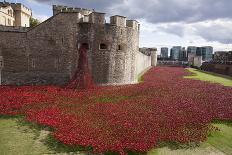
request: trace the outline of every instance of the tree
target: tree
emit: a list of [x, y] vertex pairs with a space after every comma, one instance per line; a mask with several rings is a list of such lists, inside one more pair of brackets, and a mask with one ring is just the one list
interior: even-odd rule
[[37, 19], [31, 17], [30, 20], [30, 27], [34, 27], [40, 24], [40, 21]]

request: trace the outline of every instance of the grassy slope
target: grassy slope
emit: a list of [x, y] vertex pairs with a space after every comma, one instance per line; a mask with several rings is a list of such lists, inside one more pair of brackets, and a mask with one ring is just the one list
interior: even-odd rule
[[214, 83], [219, 83], [225, 86], [232, 86], [232, 77], [222, 75], [214, 73], [205, 72], [203, 71], [190, 68], [188, 70], [194, 74], [191, 76], [187, 76], [184, 78], [198, 79], [196, 80], [208, 81]]
[[213, 146], [219, 150], [227, 154], [232, 154], [232, 123], [228, 124], [230, 125], [222, 124], [223, 123], [219, 124], [219, 123], [216, 124], [217, 123], [213, 124], [215, 126], [219, 128], [220, 130], [221, 131], [216, 131], [211, 135], [208, 137], [207, 143]]
[[51, 153], [47, 147], [42, 143], [39, 140], [40, 135], [39, 131], [30, 129], [29, 127], [25, 126], [20, 126], [17, 121], [19, 119], [15, 118], [0, 118], [0, 154], [3, 155], [31, 155], [35, 155]]
[[53, 154], [66, 155], [71, 153], [73, 155], [83, 155], [87, 154], [85, 153], [78, 151], [83, 149], [78, 147], [72, 148], [67, 146], [55, 140], [49, 135], [51, 133], [48, 131], [44, 130], [38, 126], [22, 121], [22, 118], [18, 117], [13, 118], [1, 117], [0, 118], [0, 155], [32, 155]]
[[[156, 149], [151, 150], [148, 154], [151, 155], [200, 155], [215, 154], [219, 155], [221, 154], [225, 154], [232, 155], [232, 123], [228, 124], [219, 123], [215, 123], [212, 125], [220, 129], [220, 131], [216, 131], [211, 134], [206, 142], [202, 143], [200, 147], [191, 149], [183, 149], [171, 150], [171, 149], [167, 147]], [[223, 84], [221, 85], [228, 86], [232, 86], [232, 78], [227, 76], [202, 71], [190, 68], [186, 69], [194, 74], [193, 75], [184, 77], [184, 78], [188, 78], [216, 83]]]

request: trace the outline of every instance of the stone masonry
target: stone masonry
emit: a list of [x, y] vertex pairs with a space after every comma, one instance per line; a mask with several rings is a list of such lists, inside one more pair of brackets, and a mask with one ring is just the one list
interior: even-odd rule
[[70, 8], [62, 6], [53, 6], [54, 15], [50, 18], [36, 27], [29, 29], [13, 28], [0, 28], [0, 57], [2, 64], [0, 68], [1, 83], [5, 85], [65, 85], [71, 79], [77, 68], [78, 60], [78, 51], [81, 46], [84, 45], [88, 47], [88, 55], [90, 70], [96, 84], [106, 84], [110, 85], [119, 84], [129, 84], [137, 82], [136, 59], [137, 54], [139, 51], [139, 25], [137, 21], [133, 20], [126, 20], [126, 17], [116, 15], [111, 17], [110, 23], [105, 23], [105, 14], [86, 9], [76, 8]]

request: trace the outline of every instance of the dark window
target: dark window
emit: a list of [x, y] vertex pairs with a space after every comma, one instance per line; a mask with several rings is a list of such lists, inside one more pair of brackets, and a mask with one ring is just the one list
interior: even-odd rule
[[3, 68], [4, 64], [3, 63], [3, 59], [2, 61], [0, 56], [0, 69]]
[[89, 49], [89, 44], [87, 43], [82, 43], [81, 46], [81, 48]]
[[122, 46], [120, 45], [118, 45], [118, 50], [122, 50]]
[[64, 37], [62, 37], [62, 44], [64, 44]]
[[58, 69], [59, 65], [59, 60], [60, 59], [56, 58], [54, 60], [54, 65], [55, 69]]
[[35, 59], [32, 59], [32, 68], [35, 68], [36, 66]]
[[100, 45], [100, 50], [106, 50], [107, 49], [107, 45], [103, 43], [101, 44]]

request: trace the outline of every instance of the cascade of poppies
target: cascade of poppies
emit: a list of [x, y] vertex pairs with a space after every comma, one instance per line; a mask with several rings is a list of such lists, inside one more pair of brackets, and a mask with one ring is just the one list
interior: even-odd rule
[[81, 46], [80, 50], [79, 51], [79, 55], [78, 66], [76, 71], [73, 77], [69, 83], [66, 88], [73, 89], [87, 89], [92, 88], [94, 87], [94, 83], [88, 66], [87, 49], [85, 46]]

